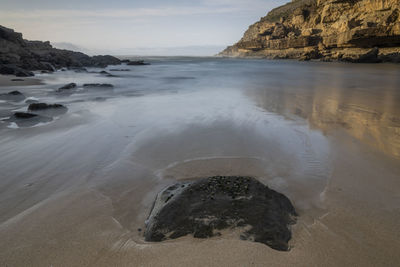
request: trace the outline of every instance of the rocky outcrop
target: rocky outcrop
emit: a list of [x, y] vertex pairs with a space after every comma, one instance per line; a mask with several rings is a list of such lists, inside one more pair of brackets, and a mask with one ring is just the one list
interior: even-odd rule
[[83, 53], [53, 48], [49, 42], [33, 41], [24, 40], [22, 34], [15, 32], [11, 29], [1, 26], [0, 27], [0, 74], [13, 74], [19, 76], [29, 76], [33, 75], [30, 71], [38, 70], [53, 71], [60, 68], [67, 67], [82, 67], [86, 66], [95, 67], [105, 67], [108, 65], [117, 65], [121, 63], [120, 59], [110, 56], [97, 56], [91, 57]]
[[271, 11], [258, 22], [250, 26], [240, 41], [234, 45], [227, 48], [219, 54], [220, 56], [241, 57], [262, 57], [278, 59], [294, 59], [309, 60], [316, 59], [329, 61], [334, 60], [353, 62], [400, 62], [400, 2], [396, 0], [293, 0], [292, 2]]
[[221, 235], [222, 230], [235, 228], [240, 234], [240, 239], [263, 243], [277, 250], [285, 251], [289, 249], [288, 242], [291, 238], [290, 225], [295, 223], [296, 212], [289, 199], [283, 195], [269, 188], [253, 178], [247, 177], [232, 177], [218, 176], [198, 180], [194, 182], [178, 183], [169, 187], [158, 194], [151, 213], [146, 223], [145, 240], [154, 242], [177, 238], [191, 234], [196, 238], [206, 238]]

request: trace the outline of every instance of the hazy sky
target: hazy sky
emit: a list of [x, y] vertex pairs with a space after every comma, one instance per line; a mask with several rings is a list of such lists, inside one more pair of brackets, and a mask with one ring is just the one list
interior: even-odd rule
[[238, 41], [249, 25], [255, 22], [261, 17], [266, 15], [267, 11], [291, 0], [174, 0], [170, 1], [154, 0], [137, 1], [133, 0], [67, 0], [63, 1], [53, 0], [0, 0], [0, 25], [12, 28], [23, 33], [26, 39], [39, 40], [48, 40], [52, 42], [66, 42], [98, 51], [103, 51], [119, 53], [128, 53], [140, 50], [151, 54], [151, 50], [158, 51], [165, 51], [169, 48], [186, 47], [185, 53], [199, 54], [206, 53], [198, 47], [190, 49], [187, 47], [196, 46], [208, 46], [207, 54]]

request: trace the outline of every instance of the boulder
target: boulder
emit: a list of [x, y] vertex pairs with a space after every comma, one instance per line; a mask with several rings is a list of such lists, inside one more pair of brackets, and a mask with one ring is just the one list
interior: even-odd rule
[[240, 239], [263, 243], [277, 250], [285, 251], [289, 249], [288, 243], [291, 238], [290, 225], [295, 224], [296, 212], [289, 199], [282, 194], [272, 190], [255, 179], [250, 177], [232, 177], [218, 176], [199, 180], [192, 182], [178, 183], [170, 186], [158, 194], [146, 224], [145, 240], [157, 242], [169, 239], [175, 239], [189, 234], [197, 238], [206, 238], [222, 234], [221, 230], [235, 228], [241, 232]]

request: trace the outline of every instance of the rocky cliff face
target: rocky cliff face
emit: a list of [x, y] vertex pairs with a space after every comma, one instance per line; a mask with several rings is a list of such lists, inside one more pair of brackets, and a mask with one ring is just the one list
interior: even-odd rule
[[400, 0], [293, 0], [292, 2], [273, 10], [258, 22], [250, 26], [240, 41], [234, 45], [226, 48], [219, 56], [246, 57], [288, 58], [308, 60], [312, 59], [331, 60], [338, 60], [354, 62], [400, 62]]
[[13, 30], [2, 26], [0, 26], [0, 73], [5, 74], [16, 74], [19, 76], [26, 76], [32, 74], [28, 71], [39, 70], [43, 70], [52, 71], [57, 68], [68, 67], [82, 67], [86, 66], [103, 67], [114, 64], [121, 64], [120, 60], [111, 56], [99, 56], [91, 57], [83, 53], [53, 48], [49, 42], [33, 41], [24, 40], [21, 33], [14, 32]]

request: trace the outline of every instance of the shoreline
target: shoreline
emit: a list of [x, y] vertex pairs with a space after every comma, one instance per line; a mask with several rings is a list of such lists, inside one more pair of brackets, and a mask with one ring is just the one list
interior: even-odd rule
[[[47, 103], [61, 102], [69, 107], [67, 113], [49, 125], [32, 128], [6, 129], [2, 134], [0, 144], [0, 165], [4, 178], [0, 180], [0, 240], [0, 265], [34, 266], [250, 266], [393, 266], [400, 262], [397, 223], [400, 219], [398, 190], [400, 186], [396, 132], [398, 115], [396, 82], [387, 83], [385, 90], [377, 89], [351, 68], [343, 72], [360, 83], [360, 91], [334, 68], [323, 69], [309, 65], [304, 73], [304, 64], [292, 64], [291, 72], [299, 74], [292, 81], [274, 80], [276, 64], [247, 64], [247, 71], [258, 70], [266, 76], [263, 80], [238, 79], [217, 88], [211, 87], [221, 81], [203, 74], [204, 69], [197, 66], [191, 70], [202, 74], [192, 79], [178, 79], [176, 92], [165, 92], [166, 76], [179, 78], [186, 77], [186, 65], [169, 64], [170, 73], [160, 73], [157, 64], [145, 69], [135, 69], [134, 77], [128, 72], [122, 77], [101, 77], [94, 73], [57, 72], [43, 78], [44, 86], [17, 88], [28, 96], [33, 96]], [[289, 252], [279, 252], [263, 244], [239, 240], [238, 231], [229, 231], [221, 237], [198, 239], [188, 236], [160, 243], [145, 242], [143, 235], [145, 224], [157, 193], [166, 187], [180, 181], [219, 175], [236, 175], [253, 177], [289, 198], [299, 214], [297, 223], [293, 226]], [[92, 100], [97, 96], [107, 97], [104, 91], [62, 96], [49, 93], [67, 82], [85, 83], [98, 81], [113, 83], [116, 89], [102, 102]], [[370, 68], [385, 81], [397, 81], [395, 70], [389, 75], [384, 68]], [[243, 72], [242, 63], [230, 65], [225, 61], [220, 61], [234, 77]], [[382, 131], [374, 144], [363, 135]], [[127, 95], [149, 89], [149, 81], [155, 90], [137, 97]], [[321, 76], [329, 71], [337, 79], [331, 84]], [[307, 72], [323, 79], [310, 85]], [[6, 103], [14, 111], [16, 103]], [[148, 78], [136, 78], [140, 74], [146, 74]], [[212, 72], [222, 79], [228, 79]]]

